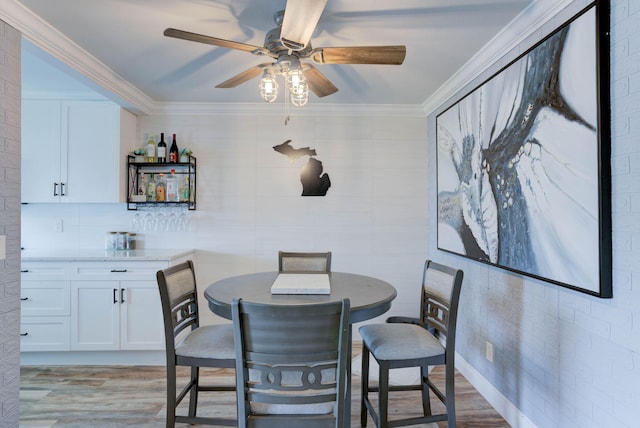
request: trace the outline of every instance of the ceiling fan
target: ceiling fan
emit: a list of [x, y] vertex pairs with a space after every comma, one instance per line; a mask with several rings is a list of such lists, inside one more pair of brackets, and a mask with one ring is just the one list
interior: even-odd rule
[[217, 85], [216, 88], [233, 88], [261, 75], [260, 94], [265, 101], [272, 102], [277, 96], [277, 84], [274, 75], [285, 75], [291, 100], [294, 105], [304, 105], [308, 101], [308, 89], [320, 98], [336, 93], [339, 89], [311, 63], [303, 60], [309, 60], [317, 64], [382, 64], [399, 65], [403, 63], [407, 49], [404, 45], [382, 46], [330, 47], [313, 48], [310, 40], [328, 0], [287, 0], [285, 11], [278, 11], [274, 17], [277, 26], [267, 33], [262, 47], [171, 28], [167, 28], [164, 32], [165, 36], [249, 52], [254, 55], [271, 57], [272, 61], [260, 64], [242, 72]]

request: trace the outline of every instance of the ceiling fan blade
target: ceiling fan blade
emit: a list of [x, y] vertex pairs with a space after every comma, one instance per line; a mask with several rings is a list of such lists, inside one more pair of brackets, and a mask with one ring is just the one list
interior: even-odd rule
[[164, 32], [165, 36], [212, 45], [249, 52], [253, 52], [257, 50], [263, 50], [264, 48], [257, 46], [227, 40], [218, 38], [185, 31], [172, 28], [167, 28]]
[[405, 59], [406, 51], [406, 47], [402, 45], [394, 46], [378, 46], [356, 47], [344, 47], [316, 48], [311, 52], [310, 57], [314, 62], [321, 64], [378, 64], [401, 65]]
[[338, 88], [316, 68], [312, 64], [305, 63], [303, 66], [303, 73], [306, 79], [309, 88], [317, 97], [324, 97], [330, 95], [338, 91]]
[[281, 42], [288, 48], [296, 51], [304, 49], [308, 44], [328, 0], [287, 0], [281, 31]]
[[216, 88], [233, 88], [254, 78], [260, 76], [263, 72], [264, 68], [273, 65], [270, 63], [264, 63], [249, 69], [236, 75], [225, 81], [217, 85], [216, 84]]

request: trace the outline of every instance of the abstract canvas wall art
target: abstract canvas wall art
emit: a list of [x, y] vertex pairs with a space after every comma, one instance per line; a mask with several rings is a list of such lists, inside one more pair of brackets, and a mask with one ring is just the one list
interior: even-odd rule
[[608, 9], [603, 2], [594, 2], [533, 47], [436, 117], [438, 217], [438, 248], [476, 260], [601, 297], [611, 297], [611, 246], [610, 147]]

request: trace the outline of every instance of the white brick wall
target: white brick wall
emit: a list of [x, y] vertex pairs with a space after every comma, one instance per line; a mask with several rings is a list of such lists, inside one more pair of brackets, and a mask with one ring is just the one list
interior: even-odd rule
[[[510, 418], [514, 426], [536, 426], [542, 428], [567, 428], [638, 427], [638, 409], [640, 405], [640, 311], [640, 94], [640, 0], [612, 0], [611, 92], [612, 104], [612, 155], [613, 299], [600, 299], [448, 255], [438, 255], [445, 262], [463, 266], [465, 270], [465, 286], [461, 299], [458, 350], [465, 361], [521, 412], [522, 418]], [[485, 343], [488, 339], [494, 344], [494, 363], [485, 359]], [[572, 4], [573, 11], [579, 10], [586, 3], [580, 0]]]
[[7, 251], [6, 260], [0, 260], [0, 428], [18, 427], [19, 414], [19, 323], [20, 307], [19, 303], [20, 229], [20, 108], [21, 102], [20, 79], [20, 57], [21, 34], [0, 20], [0, 235], [7, 235]]

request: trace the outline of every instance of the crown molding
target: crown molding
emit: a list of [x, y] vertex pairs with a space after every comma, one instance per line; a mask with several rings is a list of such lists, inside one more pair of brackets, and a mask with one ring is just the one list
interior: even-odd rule
[[[265, 114], [282, 115], [285, 109], [272, 104], [254, 103], [163, 103], [155, 101], [116, 73], [99, 60], [16, 0], [3, 0], [0, 6], [0, 19], [20, 31], [24, 38], [62, 63], [81, 81], [100, 94], [134, 113], [143, 115], [156, 114]], [[363, 105], [309, 104], [301, 108], [290, 108], [289, 113], [297, 116], [316, 115], [339, 115], [408, 116], [426, 117], [440, 107], [457, 92], [471, 83], [482, 73], [505, 57], [505, 52], [511, 52], [543, 25], [571, 4], [588, 4], [591, 0], [535, 0], [489, 42], [421, 105]]]
[[157, 114], [188, 115], [225, 115], [254, 114], [280, 116], [286, 115], [297, 116], [333, 116], [338, 115], [361, 116], [402, 116], [427, 117], [421, 105], [375, 105], [353, 104], [315, 104], [311, 102], [302, 107], [295, 107], [289, 106], [288, 111], [283, 104], [253, 103], [185, 103], [173, 102], [171, 103], [156, 103], [152, 113]]
[[484, 46], [423, 103], [423, 108], [427, 116], [432, 114], [463, 88], [472, 83], [478, 76], [503, 59], [509, 54], [517, 53], [516, 49], [545, 24], [550, 21], [563, 10], [572, 4], [585, 5], [589, 4], [593, 0], [535, 0], [517, 16]]
[[[117, 74], [103, 63], [23, 5], [17, 0], [4, 0], [0, 6], [0, 19], [20, 31], [25, 39], [57, 60], [77, 78], [99, 94], [116, 102], [134, 113], [143, 115], [158, 114], [172, 114], [227, 115], [246, 114], [281, 115], [285, 113], [284, 106], [262, 103], [164, 103], [155, 101]], [[294, 116], [325, 115], [415, 116], [422, 117], [426, 116], [421, 105], [356, 105], [316, 104], [312, 102], [301, 108], [289, 107], [289, 114]], [[28, 94], [34, 97], [42, 97], [42, 94]]]
[[155, 102], [141, 91], [129, 83], [99, 60], [16, 0], [3, 0], [0, 6], [0, 19], [22, 33], [23, 37], [68, 67], [79, 80], [100, 94], [114, 101], [135, 113], [149, 114], [153, 109]]

